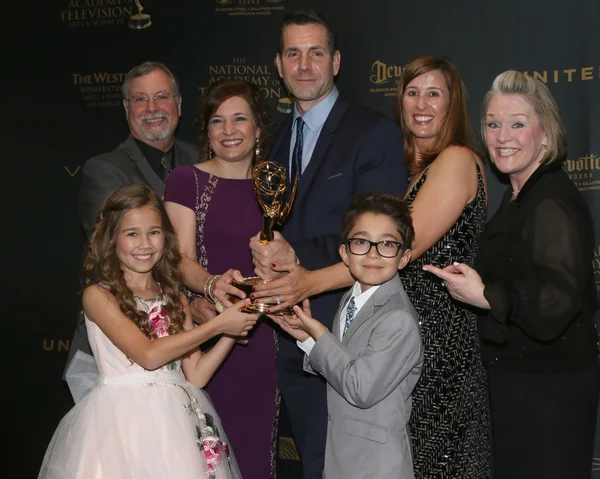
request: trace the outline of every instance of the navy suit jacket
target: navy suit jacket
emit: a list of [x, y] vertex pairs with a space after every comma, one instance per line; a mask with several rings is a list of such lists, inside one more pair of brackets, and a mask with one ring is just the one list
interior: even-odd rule
[[[381, 113], [347, 101], [340, 94], [324, 124], [309, 162], [299, 182], [296, 197], [289, 217], [282, 229], [282, 234], [295, 249], [302, 266], [310, 270], [320, 269], [341, 262], [339, 254], [341, 220], [343, 213], [356, 194], [363, 191], [384, 191], [401, 196], [405, 194], [408, 182], [403, 141], [398, 126], [389, 118]], [[311, 312], [330, 329], [341, 298], [342, 291], [326, 293], [311, 299]], [[274, 144], [273, 157], [288, 169], [292, 123], [293, 119], [291, 115], [284, 123]]]

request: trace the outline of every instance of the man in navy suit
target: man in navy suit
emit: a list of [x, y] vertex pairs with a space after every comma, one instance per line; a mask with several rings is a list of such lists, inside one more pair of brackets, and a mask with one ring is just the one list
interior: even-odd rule
[[[252, 239], [251, 246], [257, 275], [267, 279], [277, 279], [282, 273], [271, 265], [301, 263], [303, 271], [319, 270], [339, 263], [340, 223], [343, 212], [359, 191], [384, 191], [403, 196], [407, 186], [403, 142], [397, 125], [383, 114], [349, 102], [338, 91], [333, 82], [339, 71], [341, 59], [330, 24], [323, 16], [311, 9], [287, 14], [282, 21], [280, 50], [276, 57], [277, 70], [294, 99], [294, 112], [283, 125], [274, 144], [273, 155], [290, 172], [289, 179], [293, 179], [297, 172], [299, 179], [296, 197], [289, 217], [281, 234], [275, 233], [275, 241], [267, 245], [260, 244], [258, 236]], [[282, 332], [277, 360], [279, 386], [288, 413], [291, 430], [302, 462], [304, 478], [322, 478], [327, 426], [326, 385], [322, 378], [303, 372], [303, 355], [290, 336]], [[330, 329], [344, 290], [323, 293], [311, 298], [312, 313]], [[351, 280], [344, 283], [349, 286], [355, 281]], [[278, 302], [285, 299], [278, 295]], [[260, 285], [256, 294], [260, 296]]]

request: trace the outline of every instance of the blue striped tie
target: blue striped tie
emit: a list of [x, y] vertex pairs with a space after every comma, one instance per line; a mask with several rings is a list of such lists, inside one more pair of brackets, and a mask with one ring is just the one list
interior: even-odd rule
[[344, 335], [351, 325], [356, 314], [357, 310], [355, 303], [355, 297], [353, 296], [350, 300], [347, 309], [345, 326], [344, 327], [343, 335]]

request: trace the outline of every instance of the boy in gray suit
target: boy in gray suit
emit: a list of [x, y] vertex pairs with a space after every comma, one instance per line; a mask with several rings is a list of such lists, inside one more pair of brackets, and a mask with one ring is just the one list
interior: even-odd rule
[[308, 299], [301, 308], [295, 305], [293, 316], [273, 317], [280, 326], [297, 340], [297, 344], [305, 353], [304, 370], [321, 375], [327, 380], [328, 422], [324, 478], [331, 479], [387, 478], [414, 479], [408, 423], [411, 411], [411, 394], [421, 372], [423, 354], [417, 315], [403, 288], [398, 272], [410, 261], [414, 231], [408, 207], [401, 198], [387, 194], [359, 194], [346, 211], [342, 223], [342, 243], [339, 249], [342, 259], [356, 280], [355, 286], [342, 298], [331, 332], [319, 321], [311, 317]]

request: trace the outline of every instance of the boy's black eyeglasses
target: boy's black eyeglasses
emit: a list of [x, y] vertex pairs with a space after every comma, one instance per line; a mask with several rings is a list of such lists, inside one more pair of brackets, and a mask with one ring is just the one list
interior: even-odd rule
[[342, 243], [347, 245], [350, 252], [355, 255], [367, 255], [373, 246], [374, 246], [379, 255], [385, 258], [393, 258], [397, 256], [400, 251], [405, 249], [405, 247], [402, 243], [394, 241], [386, 240], [374, 242], [361, 238], [349, 238]]

